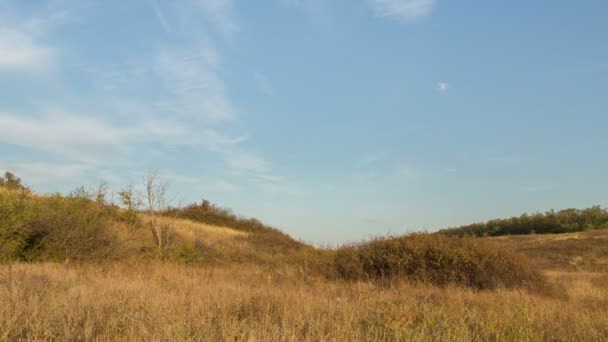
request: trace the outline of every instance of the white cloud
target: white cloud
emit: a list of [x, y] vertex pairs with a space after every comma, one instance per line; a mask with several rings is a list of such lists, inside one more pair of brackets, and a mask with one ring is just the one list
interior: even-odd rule
[[55, 51], [51, 48], [44, 45], [36, 41], [34, 37], [28, 33], [17, 30], [9, 29], [0, 27], [0, 70], [16, 70], [20, 71], [36, 69], [43, 69], [51, 65], [55, 55]]
[[220, 60], [219, 55], [213, 46], [207, 45], [194, 57], [179, 51], [163, 51], [157, 56], [155, 70], [164, 83], [167, 90], [174, 96], [176, 101], [175, 106], [178, 110], [182, 111], [181, 115], [197, 118], [203, 121], [216, 122], [234, 119], [236, 115], [234, 107], [226, 95], [223, 82], [217, 73]]
[[449, 84], [448, 84], [444, 82], [438, 82], [437, 85], [436, 89], [441, 93], [444, 93], [448, 91], [449, 89]]
[[92, 118], [56, 112], [40, 117], [29, 117], [8, 113], [0, 113], [0, 141], [11, 144], [45, 150], [53, 150], [67, 148], [100, 145], [113, 145], [121, 143], [128, 136], [128, 132], [118, 129]]
[[54, 162], [27, 162], [25, 163], [9, 163], [6, 165], [7, 171], [13, 172], [25, 181], [26, 183], [31, 182], [46, 182], [44, 183], [68, 180], [72, 180], [81, 176], [85, 172], [89, 171], [95, 167], [86, 163]]
[[369, 0], [370, 2], [375, 16], [380, 17], [391, 17], [406, 21], [415, 19], [429, 15], [435, 4], [435, 0]]

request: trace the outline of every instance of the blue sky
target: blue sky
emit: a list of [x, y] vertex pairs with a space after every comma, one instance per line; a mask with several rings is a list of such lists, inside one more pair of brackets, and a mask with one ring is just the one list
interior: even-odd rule
[[174, 202], [188, 202], [206, 198], [248, 216], [254, 216], [308, 242], [336, 244], [380, 234], [427, 230], [549, 209], [608, 204], [608, 42], [608, 3], [604, 0], [571, 1], [391, 0], [175, 0], [136, 0], [124, 1], [60, 0], [0, 1], [0, 171], [11, 170], [40, 192], [68, 191], [79, 185], [93, 186], [103, 179], [115, 190], [131, 183], [139, 184], [147, 171], [157, 169], [170, 185]]

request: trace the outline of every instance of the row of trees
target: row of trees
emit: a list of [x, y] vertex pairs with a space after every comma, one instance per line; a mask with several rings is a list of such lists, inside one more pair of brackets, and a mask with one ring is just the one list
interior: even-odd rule
[[514, 217], [506, 219], [497, 219], [482, 223], [478, 223], [459, 227], [444, 229], [439, 231], [440, 234], [456, 236], [472, 236], [476, 237], [489, 236], [537, 234], [562, 233], [566, 233], [603, 228], [608, 228], [608, 209], [603, 209], [599, 206], [595, 206], [585, 209], [568, 209], [557, 211], [552, 210], [544, 213], [524, 214], [518, 217]]

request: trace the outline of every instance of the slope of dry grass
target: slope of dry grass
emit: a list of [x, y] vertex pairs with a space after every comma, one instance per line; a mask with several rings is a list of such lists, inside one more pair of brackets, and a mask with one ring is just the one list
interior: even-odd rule
[[[161, 219], [173, 232], [170, 247], [161, 258], [150, 252], [155, 249], [145, 214], [141, 217], [141, 224], [131, 227], [113, 217], [110, 211], [105, 227], [113, 242], [111, 259], [81, 259], [65, 265], [50, 263], [0, 265], [0, 341], [41, 340], [77, 341], [162, 340], [331, 341], [384, 340], [563, 340], [602, 341], [608, 338], [608, 231], [602, 230], [570, 234], [513, 236], [477, 239], [481, 243], [495, 244], [532, 258], [547, 278], [552, 292], [506, 289], [500, 285], [492, 290], [480, 291], [455, 286], [451, 281], [440, 287], [397, 278], [387, 284], [370, 281], [340, 281], [332, 272], [336, 265], [336, 251], [314, 249], [271, 229], [243, 230], [172, 218]], [[416, 254], [422, 263], [432, 260], [447, 262], [444, 254], [432, 249]], [[184, 260], [177, 257], [194, 249], [197, 262], [187, 265], [174, 262]], [[380, 264], [385, 260], [384, 249], [373, 249], [381, 253]], [[436, 259], [427, 259], [431, 251]]]
[[1, 266], [0, 274], [0, 340], [15, 340], [174, 340], [319, 341], [394, 340], [563, 340], [598, 341], [608, 338], [608, 278], [607, 274], [552, 272], [548, 274], [553, 282], [565, 284], [566, 296], [547, 297], [514, 290], [476, 291], [453, 287], [443, 288], [405, 283], [386, 288], [363, 282], [357, 283], [332, 282], [309, 277], [291, 268], [283, 268], [270, 272], [255, 266], [193, 267], [164, 263], [129, 265], [119, 263], [108, 265], [73, 265], [41, 264]]
[[595, 271], [608, 272], [608, 229], [594, 230], [565, 234], [528, 235], [524, 236], [508, 236], [488, 238], [488, 240], [495, 241], [502, 245], [510, 248], [517, 252], [529, 257], [539, 264], [545, 269], [550, 270], [589, 271]]

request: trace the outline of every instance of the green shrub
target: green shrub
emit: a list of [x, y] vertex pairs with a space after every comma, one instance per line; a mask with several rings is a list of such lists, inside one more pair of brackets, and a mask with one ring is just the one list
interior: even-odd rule
[[532, 268], [527, 260], [488, 245], [484, 241], [427, 234], [413, 234], [407, 236], [392, 238], [379, 238], [363, 243], [342, 247], [337, 251], [334, 264], [336, 273], [343, 279], [352, 280], [372, 280], [386, 282], [398, 279], [408, 279], [442, 286], [451, 283], [478, 289], [491, 289], [499, 287], [513, 288], [518, 287], [534, 288], [544, 284], [544, 277]]
[[22, 183], [21, 179], [17, 177], [13, 174], [10, 172], [5, 172], [4, 177], [0, 177], [0, 187], [5, 188], [9, 190], [27, 190], [27, 186], [26, 188]]
[[183, 263], [192, 263], [200, 261], [202, 257], [201, 251], [193, 244], [183, 244], [175, 250], [174, 256], [176, 261]]
[[8, 191], [0, 192], [0, 261], [62, 261], [68, 259], [95, 259], [108, 256], [114, 245], [113, 237], [108, 235], [108, 230], [104, 229], [108, 223], [108, 210], [89, 199], [82, 191], [78, 190], [66, 197], [58, 194], [47, 196], [36, 196], [24, 191]]
[[29, 193], [24, 191], [0, 191], [0, 262], [8, 262], [26, 259], [25, 251], [32, 245], [32, 241], [35, 237], [31, 229], [30, 224], [34, 221], [36, 213], [30, 203]]

